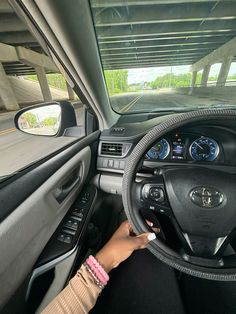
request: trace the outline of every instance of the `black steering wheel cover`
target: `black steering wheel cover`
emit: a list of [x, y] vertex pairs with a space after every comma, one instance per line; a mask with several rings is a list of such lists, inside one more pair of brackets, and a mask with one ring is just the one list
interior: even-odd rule
[[[163, 122], [162, 122], [148, 132], [137, 144], [133, 150], [127, 161], [124, 173], [122, 187], [122, 197], [125, 211], [128, 219], [132, 226], [132, 227], [136, 234], [139, 234], [143, 232], [147, 232], [148, 230], [138, 213], [133, 209], [131, 195], [132, 184], [137, 171], [140, 160], [151, 145], [159, 138], [173, 130], [193, 122], [207, 121], [211, 119], [224, 121], [227, 120], [236, 120], [236, 111], [228, 109], [208, 109], [206, 110], [201, 110], [188, 112], [186, 113], [171, 115]], [[168, 247], [162, 242], [157, 239], [149, 243], [148, 248], [157, 258], [175, 269], [193, 276], [211, 280], [228, 281], [236, 281], [236, 268], [223, 268], [221, 269], [217, 268], [205, 267], [192, 264], [182, 259], [182, 257]]]

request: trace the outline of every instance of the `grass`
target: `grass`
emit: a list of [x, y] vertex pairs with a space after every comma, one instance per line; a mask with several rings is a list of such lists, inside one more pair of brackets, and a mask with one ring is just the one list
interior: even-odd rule
[[[47, 74], [47, 76], [48, 84], [52, 87], [65, 91], [67, 90], [66, 83], [65, 79], [64, 78], [61, 74], [55, 73], [53, 74]], [[27, 75], [25, 78], [29, 80], [38, 81], [37, 76], [35, 75]]]

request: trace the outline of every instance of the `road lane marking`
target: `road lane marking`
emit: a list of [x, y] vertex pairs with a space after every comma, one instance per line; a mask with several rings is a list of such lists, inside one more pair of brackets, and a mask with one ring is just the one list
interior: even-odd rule
[[16, 131], [16, 129], [14, 128], [10, 128], [2, 131], [0, 131], [0, 136], [8, 134]]
[[131, 109], [134, 104], [138, 102], [137, 101], [143, 97], [143, 95], [139, 96], [138, 96], [130, 102], [124, 107], [119, 111], [121, 112], [125, 112]]

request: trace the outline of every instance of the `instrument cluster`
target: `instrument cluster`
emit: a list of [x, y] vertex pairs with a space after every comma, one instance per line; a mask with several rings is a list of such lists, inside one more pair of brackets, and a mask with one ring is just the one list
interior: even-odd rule
[[145, 159], [152, 161], [166, 160], [191, 161], [202, 161], [211, 162], [216, 160], [218, 156], [220, 151], [220, 147], [216, 140], [210, 137], [184, 133], [182, 134], [176, 133], [165, 137], [166, 138], [162, 138], [151, 147], [146, 154]]

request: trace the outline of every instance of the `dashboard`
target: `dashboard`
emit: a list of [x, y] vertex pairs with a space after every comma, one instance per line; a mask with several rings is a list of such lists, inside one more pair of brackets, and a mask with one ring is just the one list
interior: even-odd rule
[[[162, 167], [174, 165], [204, 167], [228, 172], [232, 173], [236, 173], [236, 120], [227, 121], [209, 119], [211, 120], [191, 123], [165, 134], [149, 147], [146, 147], [146, 151], [140, 164], [139, 175], [147, 175], [156, 171]], [[121, 193], [121, 182], [117, 188], [118, 182], [122, 181], [122, 175], [133, 149], [145, 134], [155, 126], [169, 118], [166, 116], [161, 116], [156, 118], [139, 121], [137, 117], [124, 116], [117, 124], [108, 129], [106, 129], [101, 133], [98, 150], [97, 163], [97, 169], [101, 175], [101, 181], [106, 191], [117, 191]]]
[[158, 140], [147, 152], [145, 156], [145, 160], [156, 161], [168, 160], [177, 161], [199, 161], [212, 162], [218, 159], [222, 153], [221, 144], [217, 142], [214, 138], [204, 135], [192, 133], [183, 133], [175, 132]]

